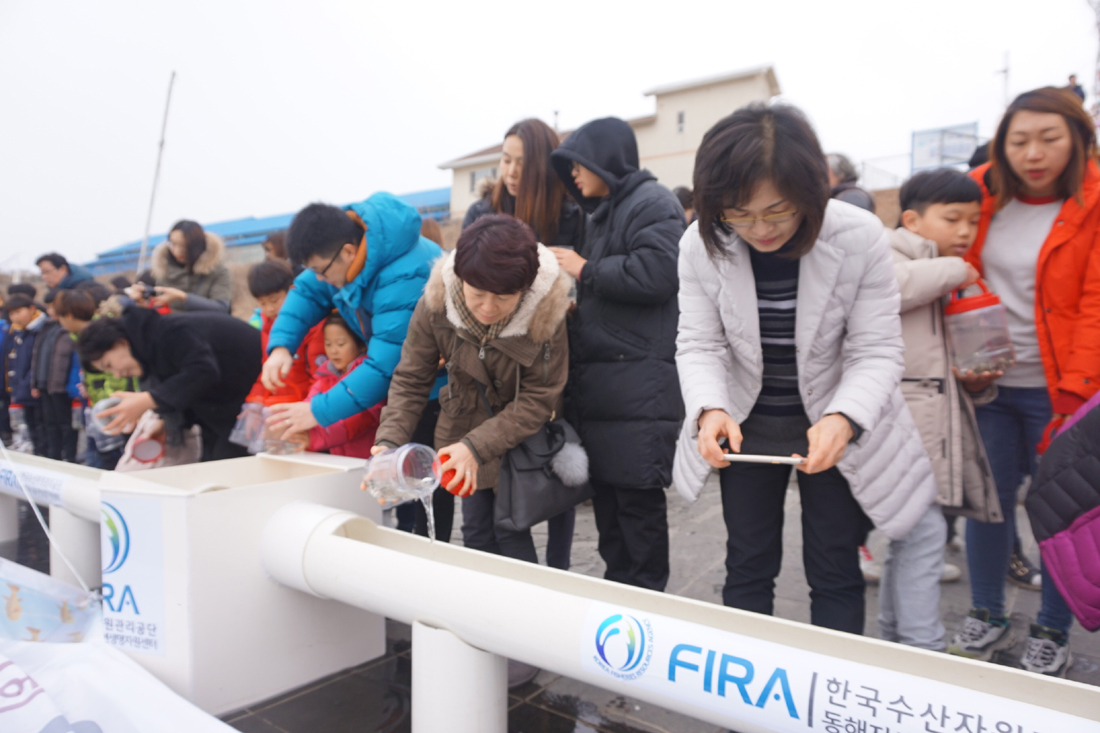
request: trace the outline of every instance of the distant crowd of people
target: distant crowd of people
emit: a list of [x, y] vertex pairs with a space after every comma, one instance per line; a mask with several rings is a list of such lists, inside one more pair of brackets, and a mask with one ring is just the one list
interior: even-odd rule
[[[785, 495], [794, 470], [800, 492], [803, 556], [814, 625], [863, 634], [865, 580], [858, 551], [874, 528], [889, 538], [880, 587], [879, 629], [891, 641], [986, 660], [1009, 641], [1004, 582], [1014, 574], [1043, 595], [1021, 667], [1060, 676], [1072, 665], [1068, 632], [1081, 603], [1059, 568], [1011, 567], [1026, 562], [1015, 531], [1017, 490], [1028, 477], [1038, 497], [1058, 481], [1039, 470], [1042, 451], [1067, 449], [1100, 388], [1100, 191], [1095, 129], [1079, 100], [1064, 89], [1042, 88], [1021, 95], [1008, 107], [989, 147], [989, 161], [969, 172], [941, 169], [917, 173], [901, 187], [897, 228], [885, 229], [848, 158], [825, 154], [805, 116], [792, 106], [753, 104], [735, 111], [706, 132], [696, 157], [692, 189], [669, 190], [641, 165], [633, 129], [617, 117], [590, 121], [564, 138], [538, 119], [522, 120], [504, 133], [499, 178], [467, 212], [455, 248], [443, 250], [440, 226], [387, 192], [346, 207], [312, 203], [264, 244], [267, 260], [250, 268], [247, 286], [260, 305], [251, 324], [230, 316], [231, 283], [220, 238], [184, 220], [154, 252], [151, 274], [137, 283], [113, 282], [115, 293], [57, 253], [37, 261], [48, 290], [41, 305], [33, 288], [9, 287], [3, 353], [11, 427], [41, 455], [76, 460], [75, 430], [89, 409], [87, 463], [104, 468], [248, 455], [234, 434], [249, 403], [263, 409], [265, 435], [303, 448], [365, 458], [415, 441], [440, 452], [444, 481], [432, 498], [438, 539], [449, 542], [458, 496], [466, 547], [538, 563], [530, 528], [501, 520], [497, 500], [510, 452], [562, 418], [580, 438], [606, 579], [663, 592], [670, 576], [666, 488], [694, 502], [716, 469], [728, 539], [723, 604], [770, 615], [782, 556]], [[977, 305], [999, 302], [1015, 361], [962, 371], [946, 320]], [[959, 629], [948, 635], [938, 613], [948, 525], [963, 516], [973, 608]], [[547, 565], [569, 569], [575, 509], [564, 505], [548, 518]], [[417, 503], [398, 507], [399, 526], [425, 535], [425, 510]], [[1055, 518], [1073, 523], [1089, 509], [1079, 511], [1054, 503]], [[538, 671], [513, 663], [510, 681], [520, 683]], [[137, 437], [162, 446], [154, 455], [136, 452]], [[1100, 475], [1079, 491], [1100, 498]]]

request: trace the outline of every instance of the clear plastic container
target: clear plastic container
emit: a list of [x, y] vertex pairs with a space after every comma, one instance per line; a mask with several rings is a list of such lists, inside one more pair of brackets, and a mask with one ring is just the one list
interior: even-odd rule
[[429, 500], [434, 490], [438, 487], [441, 473], [441, 462], [435, 450], [422, 444], [410, 443], [395, 449], [389, 449], [371, 458], [365, 470], [363, 488], [382, 503], [396, 503], [412, 500]]
[[961, 372], [971, 371], [975, 373], [1004, 371], [1015, 363], [1015, 355], [1008, 327], [1006, 310], [998, 296], [990, 292], [984, 282], [978, 281], [982, 293], [974, 296], [959, 298], [957, 291], [952, 294], [950, 303], [945, 307], [944, 321], [954, 365]]
[[85, 423], [87, 433], [92, 439], [95, 444], [96, 450], [100, 452], [107, 452], [123, 448], [127, 442], [128, 436], [122, 433], [108, 434], [104, 432], [104, 428], [110, 423], [111, 419], [99, 417], [101, 412], [117, 405], [122, 401], [118, 398], [106, 398], [98, 402], [93, 406], [86, 409]]
[[273, 428], [267, 425], [267, 419], [272, 413], [269, 407], [264, 407], [262, 411], [261, 428], [261, 433], [259, 437], [250, 447], [250, 452], [255, 453], [262, 452], [277, 455], [288, 455], [304, 451], [308, 444], [308, 437], [302, 436], [296, 436], [298, 440], [282, 438], [283, 428], [279, 427]]

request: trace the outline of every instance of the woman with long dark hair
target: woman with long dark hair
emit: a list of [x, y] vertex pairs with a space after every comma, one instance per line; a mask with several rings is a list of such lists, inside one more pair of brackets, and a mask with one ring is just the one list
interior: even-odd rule
[[499, 178], [487, 194], [468, 209], [463, 222], [463, 230], [483, 215], [501, 213], [516, 217], [532, 228], [541, 243], [549, 247], [562, 247], [575, 250], [579, 248], [584, 235], [584, 217], [579, 207], [567, 196], [565, 187], [551, 165], [550, 154], [561, 145], [557, 132], [540, 120], [532, 118], [515, 123], [505, 134], [502, 150]]
[[[997, 380], [998, 394], [995, 401], [977, 408], [977, 418], [1004, 512], [1004, 522], [996, 524], [968, 519], [966, 543], [974, 607], [950, 646], [949, 652], [984, 660], [1011, 641], [1005, 607], [1004, 581], [1014, 547], [1016, 491], [1024, 477], [1036, 473], [1040, 442], [1100, 389], [1100, 183], [1094, 123], [1070, 91], [1048, 87], [1021, 94], [1007, 109], [990, 146], [990, 162], [970, 173], [983, 189], [982, 215], [977, 239], [967, 257], [1005, 304], [1017, 362]], [[1026, 670], [1063, 677], [1073, 661], [1067, 644], [1072, 615], [1054, 583], [1042, 577], [1042, 606], [1020, 665]], [[964, 374], [974, 390], [984, 387], [983, 378]]]
[[694, 192], [697, 220], [681, 238], [679, 264], [679, 324], [676, 359], [686, 412], [674, 466], [674, 484], [683, 496], [693, 502], [713, 468], [718, 469], [728, 539], [723, 603], [728, 606], [770, 615], [782, 554], [784, 499], [791, 472], [789, 465], [727, 461], [730, 453], [805, 457], [796, 470], [802, 503], [803, 559], [810, 590], [812, 624], [861, 635], [864, 625], [864, 584], [856, 551], [873, 524], [894, 540], [906, 537], [932, 506], [936, 493], [931, 466], [899, 386], [904, 367], [898, 288], [887, 236], [879, 219], [846, 203], [831, 201], [824, 154], [807, 119], [794, 107], [753, 104], [718, 122], [704, 137], [696, 158]]
[[173, 311], [207, 310], [229, 312], [232, 295], [232, 283], [231, 276], [225, 264], [225, 244], [219, 236], [206, 230], [196, 222], [182, 219], [173, 226], [166, 241], [156, 247], [152, 256], [151, 269], [156, 282], [156, 296], [152, 299], [153, 307], [169, 306]]
[[[528, 225], [541, 243], [548, 247], [557, 247], [578, 250], [582, 242], [584, 233], [584, 216], [579, 207], [567, 196], [565, 187], [551, 165], [550, 154], [561, 145], [559, 135], [542, 120], [531, 118], [516, 123], [505, 133], [498, 180], [483, 198], [469, 208], [463, 222], [464, 229], [483, 216], [495, 213], [511, 215]], [[546, 555], [548, 566], [568, 570], [575, 523], [575, 511], [571, 509], [549, 521]]]

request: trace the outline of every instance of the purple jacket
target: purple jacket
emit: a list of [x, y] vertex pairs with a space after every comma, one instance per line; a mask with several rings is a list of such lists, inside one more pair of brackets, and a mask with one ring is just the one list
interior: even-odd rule
[[1047, 575], [1055, 584], [1082, 625], [1091, 631], [1100, 628], [1100, 543], [1100, 392], [1068, 420], [1041, 460], [1038, 472], [1025, 502], [1035, 536], [1039, 544]]

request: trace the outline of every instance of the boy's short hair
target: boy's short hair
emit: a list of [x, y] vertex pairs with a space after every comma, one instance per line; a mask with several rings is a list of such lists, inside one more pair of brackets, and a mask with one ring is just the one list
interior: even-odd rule
[[124, 276], [120, 275], [112, 278], [110, 281], [111, 286], [115, 288], [116, 290], [121, 291], [125, 290], [131, 286], [132, 284], [130, 280]]
[[6, 313], [10, 314], [15, 311], [20, 309], [34, 306], [33, 300], [22, 293], [18, 293], [10, 297], [3, 306]]
[[48, 291], [47, 292], [42, 301], [47, 305], [53, 303], [61, 289], [53, 288]]
[[12, 297], [18, 295], [24, 295], [33, 300], [37, 295], [36, 287], [32, 284], [28, 283], [16, 283], [9, 285], [7, 289], [9, 297]]
[[128, 338], [119, 319], [115, 318], [100, 318], [91, 322], [83, 330], [77, 340], [77, 351], [82, 366], [86, 372], [99, 372], [91, 364], [99, 359], [121, 341], [127, 341]]
[[58, 253], [47, 253], [38, 257], [35, 262], [36, 266], [40, 266], [43, 261], [49, 262], [54, 268], [59, 269], [63, 267], [69, 268], [69, 264], [66, 258], [62, 255]]
[[247, 276], [248, 285], [251, 295], [256, 299], [291, 289], [294, 281], [294, 274], [289, 264], [282, 260], [266, 260], [251, 267]]
[[950, 168], [940, 168], [916, 173], [903, 184], [899, 193], [901, 211], [913, 210], [922, 216], [931, 204], [981, 203], [982, 195], [979, 184], [963, 172]]
[[351, 219], [344, 210], [338, 207], [321, 203], [314, 203], [307, 206], [295, 215], [287, 232], [286, 248], [292, 262], [303, 266], [311, 257], [332, 258], [343, 245], [350, 243], [357, 246], [364, 235], [364, 229]]
[[693, 208], [693, 193], [691, 189], [684, 186], [680, 186], [673, 189], [673, 193], [676, 197], [680, 204], [685, 210]]
[[72, 317], [80, 321], [93, 321], [97, 306], [97, 302], [87, 290], [73, 290], [63, 290], [58, 293], [54, 303], [54, 311], [60, 317]]

